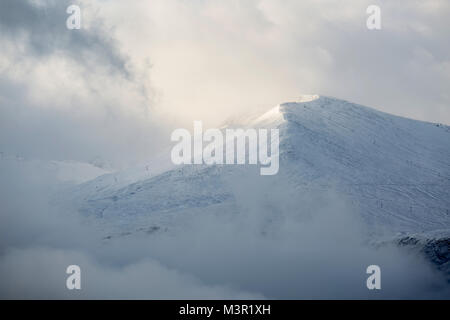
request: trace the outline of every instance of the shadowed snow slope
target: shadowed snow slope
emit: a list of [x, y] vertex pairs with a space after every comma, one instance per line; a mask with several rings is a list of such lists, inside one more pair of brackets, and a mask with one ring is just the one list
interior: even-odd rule
[[[272, 196], [277, 199], [260, 207], [272, 214], [268, 216], [268, 222], [283, 214], [280, 210], [282, 203], [298, 197], [313, 197], [318, 194], [332, 193], [347, 203], [348, 209], [358, 213], [374, 233], [380, 228], [392, 235], [400, 233], [411, 234], [432, 234], [434, 238], [449, 236], [450, 222], [450, 131], [448, 126], [418, 121], [383, 113], [370, 108], [324, 96], [302, 96], [298, 102], [284, 103], [253, 119], [242, 123], [242, 127], [280, 128], [280, 169], [278, 175], [260, 177], [256, 166], [229, 165], [225, 166], [209, 166], [203, 165], [171, 167], [161, 170], [165, 162], [171, 162], [168, 157], [159, 160], [163, 165], [151, 164], [150, 168], [105, 175], [72, 188], [70, 197], [82, 213], [98, 221], [119, 233], [177, 228], [189, 215], [198, 213], [223, 215], [239, 213], [242, 208], [239, 199], [245, 197], [263, 202]], [[301, 204], [294, 204], [289, 210], [302, 210]], [[234, 186], [249, 183], [245, 191]]]

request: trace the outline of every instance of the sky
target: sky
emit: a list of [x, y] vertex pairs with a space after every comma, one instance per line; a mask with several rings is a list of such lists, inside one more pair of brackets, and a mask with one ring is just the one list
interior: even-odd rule
[[[192, 120], [201, 120], [209, 126], [217, 126], [242, 114], [264, 110], [286, 101], [295, 101], [301, 94], [318, 93], [366, 105], [390, 113], [421, 120], [450, 124], [450, 3], [445, 0], [361, 1], [355, 2], [331, 0], [280, 1], [264, 0], [231, 1], [177, 0], [130, 1], [105, 0], [85, 1], [3, 0], [0, 5], [0, 144], [2, 152], [40, 158], [87, 160], [100, 157], [121, 165], [145, 158], [169, 143], [170, 131], [176, 127], [192, 127]], [[82, 18], [80, 31], [66, 28], [66, 8], [71, 4], [80, 5]], [[381, 7], [381, 30], [368, 30], [366, 9], [371, 3]]]

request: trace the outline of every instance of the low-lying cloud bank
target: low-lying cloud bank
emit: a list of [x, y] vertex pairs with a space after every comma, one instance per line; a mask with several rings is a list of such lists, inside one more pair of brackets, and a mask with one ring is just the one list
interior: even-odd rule
[[[215, 215], [206, 213], [191, 215], [187, 212], [180, 212], [190, 217], [174, 232], [158, 232], [148, 235], [138, 235], [102, 240], [105, 228], [86, 220], [82, 220], [76, 212], [57, 211], [47, 202], [56, 183], [53, 178], [2, 166], [0, 171], [3, 211], [0, 217], [0, 298], [153, 298], [228, 298], [232, 299], [255, 298], [305, 299], [320, 298], [450, 298], [448, 287], [443, 277], [422, 257], [393, 246], [384, 246], [377, 249], [367, 244], [366, 228], [338, 194], [311, 192], [299, 195], [282, 182], [250, 175], [239, 180], [235, 177], [230, 178], [239, 214], [230, 215], [225, 212]], [[369, 291], [366, 287], [366, 267], [372, 264], [380, 265], [382, 272], [382, 291]], [[82, 271], [82, 290], [68, 291], [65, 286], [67, 265], [78, 264]]]
[[[228, 286], [208, 285], [188, 274], [163, 266], [159, 262], [145, 259], [137, 263], [130, 263], [123, 267], [111, 266], [102, 264], [80, 252], [47, 248], [29, 248], [31, 249], [14, 250], [0, 260], [0, 270], [2, 285], [0, 292], [0, 298], [41, 299], [195, 299], [260, 299], [261, 295], [235, 290]], [[80, 266], [82, 275], [81, 290], [70, 291], [66, 288], [65, 279], [69, 276], [65, 273], [69, 260]]]

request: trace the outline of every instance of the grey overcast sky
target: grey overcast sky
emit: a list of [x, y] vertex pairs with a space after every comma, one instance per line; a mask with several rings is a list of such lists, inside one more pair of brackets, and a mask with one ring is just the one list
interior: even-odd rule
[[[282, 102], [295, 100], [301, 93], [319, 93], [366, 105], [386, 112], [421, 120], [450, 124], [450, 2], [446, 0], [351, 1], [341, 0], [247, 0], [243, 1], [197, 0], [169, 0], [135, 1], [103, 0], [86, 1], [4, 0], [0, 2], [0, 141], [2, 151], [54, 158], [83, 158], [91, 156], [100, 149], [103, 156], [112, 158], [118, 155], [142, 153], [167, 142], [165, 130], [173, 124], [191, 125], [193, 120], [202, 120], [211, 125], [217, 125], [225, 119], [250, 110], [268, 108]], [[81, 30], [68, 30], [65, 23], [68, 16], [65, 9], [71, 4], [79, 5], [82, 13]], [[380, 5], [382, 30], [368, 30], [366, 8], [371, 4]]]

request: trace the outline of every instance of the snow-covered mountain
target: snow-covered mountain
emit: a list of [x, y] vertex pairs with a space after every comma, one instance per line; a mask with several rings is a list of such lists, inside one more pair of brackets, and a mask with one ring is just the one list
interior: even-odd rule
[[[260, 202], [259, 208], [266, 211], [267, 226], [283, 214], [279, 208], [290, 199], [305, 197], [313, 198], [319, 194], [331, 194], [345, 202], [348, 209], [357, 212], [369, 227], [375, 237], [391, 237], [401, 240], [409, 237], [429, 239], [443, 239], [450, 236], [450, 128], [444, 125], [418, 121], [388, 114], [367, 107], [328, 97], [313, 95], [301, 97], [297, 102], [283, 103], [261, 115], [246, 120], [239, 126], [258, 128], [278, 128], [280, 132], [280, 169], [278, 175], [260, 177], [254, 167], [239, 165], [193, 165], [173, 166], [168, 155], [162, 155], [145, 167], [101, 176], [72, 188], [68, 197], [80, 212], [105, 226], [105, 237], [141, 232], [148, 233], [179, 228], [192, 215], [202, 214], [221, 215], [233, 215], [247, 209], [242, 204], [242, 198], [248, 197], [249, 201]], [[301, 203], [295, 203], [287, 209], [293, 211], [307, 210], [313, 215], [314, 209], [302, 208]]]

